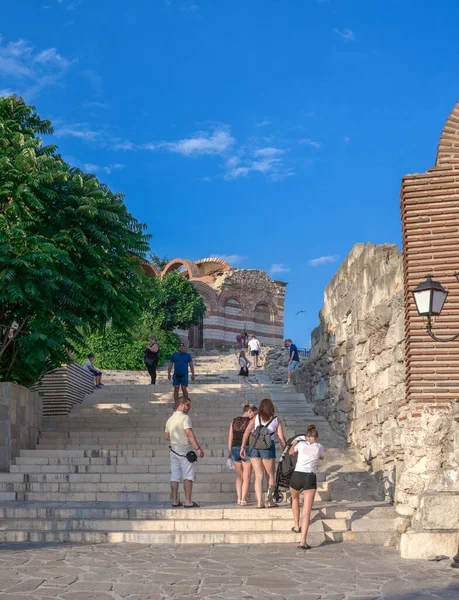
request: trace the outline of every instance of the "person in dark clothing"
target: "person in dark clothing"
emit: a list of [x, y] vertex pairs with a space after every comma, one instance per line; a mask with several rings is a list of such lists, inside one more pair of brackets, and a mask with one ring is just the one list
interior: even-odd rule
[[285, 339], [284, 345], [289, 351], [288, 375], [288, 379], [287, 383], [290, 383], [291, 378], [291, 374], [298, 369], [300, 363], [299, 354], [297, 347], [292, 341], [291, 339]]
[[144, 360], [145, 364], [151, 378], [151, 383], [152, 385], [156, 384], [156, 378], [157, 376], [156, 371], [159, 359], [159, 346], [155, 336], [149, 336], [149, 344], [145, 345]]

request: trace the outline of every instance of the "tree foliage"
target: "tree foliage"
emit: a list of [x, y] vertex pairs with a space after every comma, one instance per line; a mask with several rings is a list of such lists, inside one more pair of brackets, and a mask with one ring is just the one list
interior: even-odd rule
[[44, 145], [41, 136], [52, 133], [51, 122], [41, 119], [32, 106], [27, 106], [22, 99], [13, 96], [0, 99], [0, 377], [26, 384], [36, 381], [44, 371], [68, 360], [68, 353], [82, 342], [81, 327], [89, 324], [102, 330], [108, 320], [117, 331], [125, 331], [139, 319], [148, 305], [155, 283], [144, 274], [141, 264], [146, 259], [149, 239], [144, 226], [129, 213], [120, 194], [113, 192], [96, 178], [70, 166], [64, 162], [53, 145]]
[[157, 293], [152, 295], [150, 302], [149, 311], [154, 317], [155, 321], [162, 330], [171, 331], [176, 328], [184, 330], [198, 324], [206, 309], [204, 302], [195, 288], [186, 278], [181, 275], [176, 270], [159, 279], [154, 279]]
[[154, 253], [150, 253], [149, 258], [150, 262], [161, 272], [167, 265], [170, 261], [170, 259], [166, 256], [161, 257]]
[[93, 331], [88, 333], [83, 344], [78, 347], [77, 358], [80, 362], [85, 361], [88, 354], [93, 351], [96, 355], [96, 362], [98, 367], [108, 369], [123, 369], [136, 370], [145, 368], [143, 360], [145, 343], [150, 335], [156, 336], [160, 347], [160, 365], [164, 363], [177, 348], [179, 337], [172, 331], [177, 328], [185, 330], [198, 324], [206, 309], [205, 305], [193, 285], [185, 278], [175, 271], [160, 279], [152, 280], [148, 307], [141, 316], [129, 330], [120, 332], [114, 326], [108, 326], [104, 332]]
[[76, 354], [76, 360], [83, 365], [89, 353], [95, 353], [95, 363], [100, 369], [145, 370], [144, 359], [144, 347], [149, 335], [156, 335], [160, 348], [159, 363], [160, 367], [176, 350], [179, 342], [179, 336], [172, 332], [162, 330], [157, 326], [151, 326], [151, 320], [141, 319], [130, 332], [119, 332], [113, 326], [108, 326], [104, 332], [92, 332], [84, 338], [84, 344], [78, 347]]

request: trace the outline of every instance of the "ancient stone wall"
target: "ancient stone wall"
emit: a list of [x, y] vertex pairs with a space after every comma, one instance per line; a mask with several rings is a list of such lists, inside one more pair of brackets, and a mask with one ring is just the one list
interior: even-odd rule
[[402, 458], [401, 432], [397, 422], [398, 409], [404, 400], [404, 330], [402, 257], [396, 245], [356, 244], [325, 290], [323, 307], [319, 316], [321, 325], [312, 332], [310, 359], [294, 375], [294, 384], [313, 403], [318, 414], [324, 415], [335, 428], [346, 435], [349, 443], [360, 450], [362, 457], [383, 478], [387, 495], [393, 498], [397, 468]]
[[449, 294], [440, 316], [434, 319], [434, 332], [440, 339], [447, 340], [458, 331], [459, 286], [454, 273], [458, 268], [459, 232], [459, 103], [450, 113], [440, 138], [435, 166], [426, 172], [407, 175], [403, 178], [401, 193], [401, 209], [404, 263], [406, 402], [400, 409], [399, 422], [403, 427], [404, 469], [399, 478], [396, 497], [398, 514], [407, 527], [401, 538], [401, 553], [405, 558], [423, 558], [427, 555], [442, 554], [451, 556], [456, 553], [459, 540], [459, 402], [459, 344], [457, 340], [435, 341], [426, 333], [426, 324], [417, 312], [411, 292], [428, 274], [445, 286]]
[[42, 403], [41, 398], [37, 392], [33, 392], [19, 385], [11, 383], [0, 383], [0, 471], [8, 471], [13, 459], [18, 456], [21, 449], [34, 449], [38, 439], [42, 421]]

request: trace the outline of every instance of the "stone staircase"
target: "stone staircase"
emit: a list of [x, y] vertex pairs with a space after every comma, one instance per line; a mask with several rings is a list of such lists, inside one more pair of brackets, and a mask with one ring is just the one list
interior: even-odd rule
[[[0, 542], [133, 542], [153, 544], [218, 543], [294, 543], [296, 536], [289, 531], [293, 523], [289, 506], [285, 501], [279, 508], [260, 511], [253, 507], [237, 507], [233, 474], [226, 470], [228, 428], [233, 417], [239, 415], [244, 399], [256, 403], [265, 397], [272, 397], [283, 420], [287, 438], [304, 431], [308, 422], [317, 424], [326, 453], [313, 512], [309, 539], [311, 544], [344, 541], [391, 543], [394, 538], [394, 510], [384, 502], [376, 482], [323, 418], [316, 416], [303, 397], [287, 386], [271, 385], [261, 370], [256, 373], [258, 384], [247, 390], [236, 384], [217, 382], [221, 371], [225, 382], [230, 371], [221, 360], [219, 372], [212, 357], [209, 378], [199, 377], [199, 383], [189, 388], [193, 403], [191, 414], [197, 438], [206, 456], [199, 462], [193, 496], [202, 506], [198, 509], [171, 509], [170, 499], [168, 446], [164, 439], [164, 425], [173, 410], [170, 384], [143, 385], [140, 377], [114, 373], [111, 377], [112, 383], [90, 395], [67, 416], [47, 417], [36, 450], [22, 451], [9, 472], [0, 474]], [[206, 359], [201, 357], [199, 367]]]

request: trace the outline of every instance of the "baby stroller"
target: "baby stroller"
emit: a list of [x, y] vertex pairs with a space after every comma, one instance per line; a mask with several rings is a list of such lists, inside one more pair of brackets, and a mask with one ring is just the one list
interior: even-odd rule
[[304, 433], [293, 437], [288, 440], [284, 449], [279, 459], [277, 466], [275, 478], [275, 488], [273, 496], [275, 502], [280, 503], [284, 501], [284, 495], [279, 488], [285, 489], [288, 493], [290, 486], [290, 480], [295, 468], [297, 460], [297, 454], [295, 453], [290, 456], [289, 451], [291, 449], [293, 441], [298, 438], [304, 437]]

